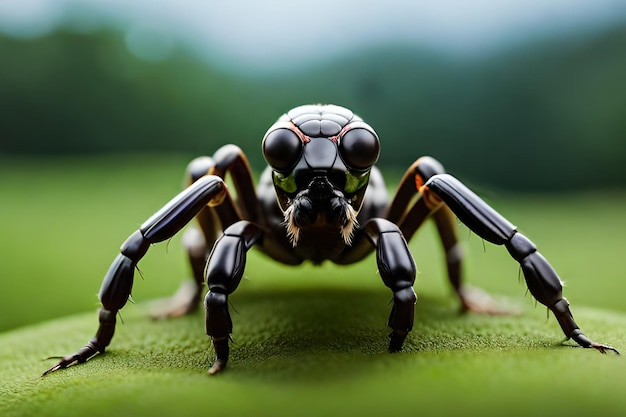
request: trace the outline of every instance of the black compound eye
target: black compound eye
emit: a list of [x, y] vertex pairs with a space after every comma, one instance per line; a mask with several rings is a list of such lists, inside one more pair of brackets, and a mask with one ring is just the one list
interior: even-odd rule
[[379, 140], [372, 131], [362, 128], [354, 128], [344, 134], [339, 143], [339, 149], [345, 163], [350, 167], [356, 169], [366, 169], [372, 166], [378, 159], [380, 148]]
[[289, 129], [283, 128], [279, 128], [268, 133], [263, 141], [262, 148], [265, 159], [272, 168], [277, 171], [287, 171], [295, 165], [299, 158], [302, 152], [303, 144], [301, 140], [296, 133]]

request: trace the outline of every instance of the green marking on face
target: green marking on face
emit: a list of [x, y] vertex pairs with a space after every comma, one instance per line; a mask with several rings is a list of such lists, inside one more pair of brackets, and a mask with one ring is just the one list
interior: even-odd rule
[[273, 173], [273, 180], [275, 185], [279, 188], [288, 193], [296, 193], [297, 189], [295, 178], [293, 172], [286, 176], [282, 174], [275, 171]]
[[356, 192], [360, 189], [368, 184], [370, 172], [369, 170], [361, 173], [354, 173], [346, 170], [346, 183], [344, 188], [344, 192], [348, 194], [352, 194]]

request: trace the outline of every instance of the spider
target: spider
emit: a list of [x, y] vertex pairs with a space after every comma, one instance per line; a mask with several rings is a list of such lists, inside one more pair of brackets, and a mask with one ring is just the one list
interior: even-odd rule
[[[199, 227], [187, 227], [182, 240], [188, 254], [194, 277], [182, 286], [174, 303], [161, 315], [171, 317], [186, 314], [199, 306], [205, 278], [209, 289], [204, 300], [206, 312], [206, 332], [211, 338], [216, 355], [208, 374], [217, 374], [225, 368], [229, 355], [229, 342], [233, 327], [227, 298], [237, 289], [244, 272], [247, 251], [254, 246], [274, 260], [285, 264], [296, 265], [308, 260], [317, 265], [327, 260], [341, 265], [358, 262], [374, 251], [380, 277], [393, 294], [393, 303], [387, 323], [391, 330], [388, 348], [390, 352], [401, 351], [404, 341], [413, 326], [416, 295], [413, 288], [416, 272], [415, 262], [406, 244], [428, 217], [434, 219], [446, 254], [448, 276], [464, 310], [492, 312], [493, 307], [481, 301], [461, 283], [462, 250], [457, 238], [457, 218], [481, 238], [496, 245], [504, 245], [512, 257], [520, 264], [530, 293], [553, 312], [566, 337], [583, 347], [619, 353], [614, 347], [594, 342], [584, 335], [574, 320], [567, 301], [562, 295], [562, 283], [556, 272], [527, 237], [456, 178], [446, 173], [441, 164], [431, 157], [421, 157], [412, 164], [402, 178], [395, 196], [389, 201], [383, 177], [376, 166], [380, 150], [379, 138], [373, 129], [349, 109], [334, 105], [303, 105], [290, 110], [269, 128], [262, 141], [262, 151], [268, 165], [260, 177], [256, 193], [247, 159], [241, 149], [234, 145], [223, 146], [213, 156], [195, 158], [187, 167], [188, 186], [145, 222], [124, 243], [105, 276], [99, 295], [102, 306], [99, 312], [99, 327], [95, 336], [74, 354], [63, 357], [41, 376], [87, 360], [99, 353], [103, 353], [113, 337], [117, 312], [124, 307], [131, 293], [135, 268], [152, 244], [169, 239], [195, 218]], [[229, 173], [238, 198], [232, 196], [223, 180]]]

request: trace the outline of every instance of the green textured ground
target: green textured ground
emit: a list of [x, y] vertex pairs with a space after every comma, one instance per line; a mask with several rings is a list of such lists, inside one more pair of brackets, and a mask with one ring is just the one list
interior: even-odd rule
[[[0, 229], [0, 286], [0, 416], [76, 416], [259, 415], [455, 415], [476, 416], [581, 415], [626, 416], [626, 363], [623, 358], [560, 344], [563, 335], [553, 317], [547, 319], [544, 307], [536, 307], [518, 279], [518, 268], [503, 249], [490, 246], [464, 231], [469, 281], [496, 295], [501, 302], [522, 312], [520, 316], [492, 317], [458, 314], [443, 273], [442, 258], [430, 226], [410, 244], [418, 264], [416, 325], [402, 354], [385, 353], [389, 294], [378, 278], [373, 258], [347, 269], [333, 266], [289, 268], [278, 266], [251, 252], [245, 278], [233, 299], [235, 329], [232, 359], [226, 372], [213, 378], [205, 375], [212, 356], [201, 312], [181, 319], [155, 322], [148, 319], [149, 299], [171, 293], [187, 272], [177, 238], [152, 249], [142, 263], [144, 279], [136, 278], [133, 305], [127, 305], [109, 352], [85, 364], [40, 379], [40, 373], [53, 363], [43, 358], [73, 352], [92, 336], [97, 326], [96, 295], [102, 276], [124, 238], [179, 188], [180, 159], [127, 162], [131, 159], [111, 159], [42, 165], [34, 161], [0, 165]], [[626, 311], [623, 300], [626, 284], [620, 275], [624, 250], [626, 194], [616, 192], [547, 197], [489, 195], [489, 199], [539, 245], [567, 283], [566, 293], [578, 323], [588, 335], [626, 351]]]
[[[60, 416], [273, 415], [381, 415], [386, 412], [395, 415], [494, 415], [599, 415], [618, 416], [626, 413], [626, 399], [622, 393], [626, 382], [626, 363], [622, 358], [580, 349], [558, 346], [559, 335], [553, 321], [547, 326], [542, 314], [529, 314], [521, 318], [458, 317], [438, 300], [422, 299], [417, 310], [418, 323], [404, 353], [391, 355], [384, 352], [386, 330], [379, 319], [385, 315], [384, 295], [372, 291], [318, 290], [295, 289], [276, 292], [251, 291], [237, 298], [238, 330], [230, 368], [216, 378], [205, 375], [211, 357], [200, 314], [174, 321], [149, 323], [139, 308], [130, 308], [109, 352], [84, 365], [40, 379], [38, 375], [51, 363], [40, 361], [48, 353], [66, 353], [83, 344], [93, 331], [95, 317], [90, 313], [6, 333], [0, 337], [0, 372], [1, 416]], [[626, 347], [623, 331], [626, 315], [579, 307], [578, 319], [597, 336]]]

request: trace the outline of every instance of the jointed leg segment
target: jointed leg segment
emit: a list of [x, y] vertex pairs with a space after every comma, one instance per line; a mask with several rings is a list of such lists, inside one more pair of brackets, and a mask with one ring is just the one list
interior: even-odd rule
[[247, 160], [240, 148], [234, 145], [227, 145], [220, 148], [212, 157], [204, 156], [196, 158], [190, 162], [187, 168], [187, 180], [190, 185], [207, 175], [215, 175], [223, 179], [228, 175], [232, 177], [232, 182], [237, 195], [236, 199], [228, 192], [221, 204], [211, 207], [207, 206], [201, 209], [196, 215], [197, 225], [191, 225], [184, 233], [182, 243], [187, 251], [193, 275], [193, 280], [185, 280], [176, 294], [168, 300], [166, 304], [152, 314], [155, 318], [174, 317], [186, 314], [194, 310], [199, 306], [205, 279], [204, 272], [210, 251], [216, 241], [223, 233], [224, 229], [242, 219], [256, 221], [258, 213], [255, 191]]
[[517, 231], [513, 225], [455, 178], [447, 174], [432, 176], [425, 184], [422, 193], [433, 193], [444, 202], [458, 216], [461, 221], [482, 238], [492, 243], [505, 246], [513, 258], [520, 263], [528, 287], [532, 295], [541, 303], [547, 306], [555, 315], [566, 337], [572, 339], [585, 348], [593, 347], [603, 353], [608, 350], [617, 352], [616, 348], [593, 342], [584, 335], [575, 322], [569, 309], [569, 305], [566, 299], [562, 297], [562, 283], [556, 272], [548, 262], [537, 250], [535, 245], [526, 237]]
[[461, 301], [463, 309], [491, 313], [503, 313], [489, 298], [478, 301], [461, 284], [461, 262], [463, 254], [458, 242], [456, 218], [461, 220], [471, 230], [485, 240], [498, 245], [504, 245], [514, 259], [520, 263], [528, 287], [532, 295], [553, 312], [566, 336], [584, 347], [593, 347], [602, 352], [616, 350], [609, 346], [593, 342], [582, 333], [572, 316], [567, 300], [562, 296], [562, 283], [555, 271], [530, 240], [517, 231], [516, 227], [487, 204], [458, 180], [445, 172], [441, 164], [428, 156], [419, 159], [411, 166], [402, 179], [397, 193], [388, 210], [387, 218], [394, 223], [398, 224], [406, 239], [410, 238], [429, 216], [433, 215], [446, 255], [449, 278]]
[[228, 360], [229, 352], [228, 342], [232, 331], [232, 322], [228, 308], [228, 295], [235, 291], [242, 278], [246, 262], [246, 253], [262, 236], [261, 230], [253, 223], [242, 220], [226, 229], [223, 236], [216, 242], [207, 269], [207, 279], [209, 291], [205, 298], [206, 318], [206, 333], [211, 337], [216, 353], [216, 359], [209, 371], [211, 375], [219, 372], [225, 367]]
[[407, 335], [413, 326], [415, 305], [417, 297], [413, 289], [416, 272], [416, 268], [413, 258], [408, 249], [407, 244], [402, 234], [396, 225], [384, 219], [372, 219], [365, 227], [365, 233], [376, 249], [376, 258], [378, 269], [384, 284], [392, 290], [393, 296], [393, 306], [388, 321], [388, 325], [392, 330], [390, 337], [389, 351], [395, 352], [400, 350]]
[[[227, 145], [219, 149], [213, 158], [203, 157], [192, 161], [188, 168], [189, 186], [145, 222], [122, 245], [120, 254], [116, 257], [105, 276], [100, 292], [102, 307], [99, 314], [99, 328], [94, 338], [74, 354], [63, 357], [57, 364], [46, 371], [43, 375], [86, 361], [98, 353], [103, 353], [114, 335], [116, 313], [126, 304], [132, 290], [134, 270], [151, 245], [170, 238], [196, 217], [200, 225], [201, 232], [193, 228], [187, 231], [182, 242], [187, 247], [195, 279], [195, 288], [191, 290], [181, 304], [166, 311], [165, 316], [183, 314], [191, 310], [198, 299], [203, 282], [207, 256], [206, 250], [219, 237], [219, 242], [214, 249], [216, 255], [207, 268], [207, 278], [210, 290], [205, 302], [207, 313], [207, 331], [213, 340], [218, 357], [211, 373], [218, 372], [225, 364], [228, 357], [228, 340], [232, 327], [228, 310], [227, 297], [239, 284], [245, 264], [245, 253], [261, 236], [261, 231], [254, 223], [240, 219], [257, 220], [257, 202], [250, 172], [246, 158], [237, 146]], [[223, 178], [227, 173], [231, 173], [238, 197], [236, 202], [227, 191]]]
[[99, 315], [99, 327], [95, 337], [90, 340], [88, 344], [72, 355], [65, 356], [54, 366], [44, 372], [44, 376], [57, 370], [66, 368], [72, 364], [85, 362], [99, 352], [102, 353], [109, 344], [114, 334], [116, 314], [126, 303], [132, 291], [134, 272], [137, 264], [146, 253], [150, 245], [170, 238], [189, 222], [203, 207], [221, 202], [227, 192], [223, 180], [216, 176], [205, 176], [184, 190], [151, 217], [123, 243], [120, 253], [114, 260], [105, 276], [99, 295], [102, 306]]
[[421, 157], [405, 172], [395, 196], [389, 207], [386, 218], [398, 225], [405, 238], [409, 240], [430, 216], [435, 221], [440, 239], [444, 250], [449, 280], [460, 301], [462, 311], [472, 311], [491, 314], [500, 314], [505, 313], [488, 295], [478, 289], [462, 284], [462, 263], [464, 252], [458, 236], [457, 217], [449, 207], [434, 193], [423, 192], [425, 183], [432, 177], [446, 173], [444, 168], [436, 159], [429, 157]]

